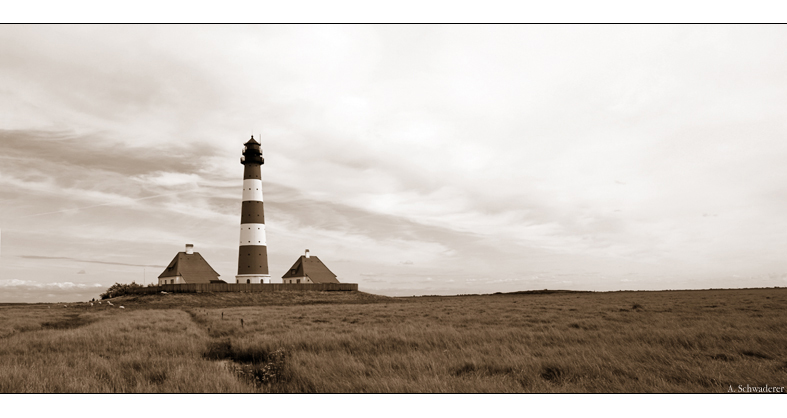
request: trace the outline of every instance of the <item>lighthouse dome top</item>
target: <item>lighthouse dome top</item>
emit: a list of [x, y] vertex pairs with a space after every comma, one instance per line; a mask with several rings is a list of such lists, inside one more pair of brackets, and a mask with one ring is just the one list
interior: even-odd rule
[[256, 141], [252, 134], [251, 138], [243, 145], [260, 145], [260, 143]]

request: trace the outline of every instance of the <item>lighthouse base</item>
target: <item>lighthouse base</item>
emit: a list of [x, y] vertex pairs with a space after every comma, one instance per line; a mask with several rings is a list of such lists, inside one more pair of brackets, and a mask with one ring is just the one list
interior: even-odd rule
[[241, 275], [236, 275], [236, 283], [240, 284], [251, 283], [271, 283], [271, 275], [246, 274]]

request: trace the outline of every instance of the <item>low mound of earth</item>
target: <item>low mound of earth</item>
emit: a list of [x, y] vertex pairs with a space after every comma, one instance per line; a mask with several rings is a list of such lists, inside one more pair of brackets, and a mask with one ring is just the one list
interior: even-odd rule
[[327, 304], [353, 304], [386, 303], [396, 302], [394, 298], [356, 291], [341, 292], [337, 291], [327, 292], [305, 291], [281, 291], [283, 292], [249, 293], [226, 292], [184, 293], [162, 293], [150, 295], [128, 295], [110, 299], [113, 304], [133, 308], [163, 309], [174, 307], [191, 307], [214, 308], [236, 306], [277, 306]]

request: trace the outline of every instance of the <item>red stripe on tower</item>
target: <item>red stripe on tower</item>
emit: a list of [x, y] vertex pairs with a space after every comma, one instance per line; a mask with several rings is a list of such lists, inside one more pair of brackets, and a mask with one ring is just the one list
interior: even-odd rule
[[241, 162], [244, 166], [244, 173], [240, 233], [237, 283], [270, 283], [270, 276], [268, 268], [266, 239], [264, 217], [261, 172], [261, 166], [264, 162], [260, 145], [253, 137], [244, 146]]

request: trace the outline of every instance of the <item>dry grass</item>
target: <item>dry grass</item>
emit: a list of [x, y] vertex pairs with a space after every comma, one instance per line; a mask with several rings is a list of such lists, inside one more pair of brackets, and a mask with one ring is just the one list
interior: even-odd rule
[[729, 385], [787, 385], [787, 289], [701, 291], [534, 294], [390, 299], [357, 293], [257, 295], [164, 295], [123, 299], [126, 310], [105, 307], [19, 306], [0, 307], [0, 392], [726, 392]]

